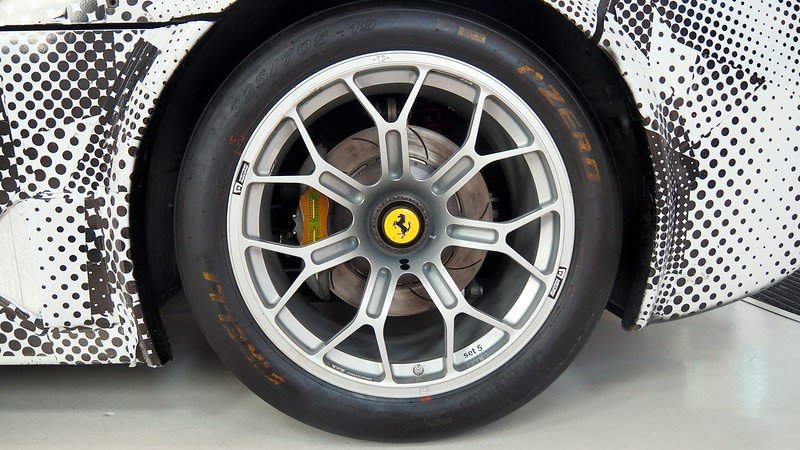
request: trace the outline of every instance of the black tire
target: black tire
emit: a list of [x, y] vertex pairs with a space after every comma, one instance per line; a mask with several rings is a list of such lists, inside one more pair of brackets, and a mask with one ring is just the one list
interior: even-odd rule
[[[196, 129], [182, 169], [177, 202], [177, 249], [181, 276], [190, 304], [203, 331], [218, 355], [249, 388], [279, 410], [312, 426], [342, 435], [375, 440], [424, 440], [476, 427], [502, 417], [528, 402], [563, 372], [585, 342], [605, 307], [615, 278], [621, 239], [621, 217], [615, 173], [601, 136], [594, 130], [590, 116], [541, 50], [511, 35], [484, 18], [473, 19], [463, 12], [443, 12], [441, 4], [436, 11], [415, 7], [342, 8], [309, 18], [269, 40], [237, 67], [210, 103]], [[393, 49], [424, 50], [463, 60], [494, 75], [517, 93], [535, 110], [552, 134], [567, 167], [576, 207], [576, 238], [571, 267], [562, 286], [555, 309], [537, 335], [513, 359], [481, 381], [433, 398], [399, 400], [364, 396], [330, 386], [300, 369], [273, 345], [255, 323], [237, 287], [228, 256], [226, 230], [228, 197], [239, 161], [239, 147], [267, 110], [299, 81], [329, 65], [356, 55]], [[326, 33], [326, 41], [302, 54], [295, 53], [285, 65], [281, 56], [295, 45]], [[262, 68], [271, 66], [275, 59], [281, 61], [274, 76], [264, 78]], [[367, 22], [371, 25], [351, 34], [351, 24]], [[556, 89], [563, 98], [554, 100], [543, 93]], [[581, 145], [572, 133], [582, 132], [588, 140]]]

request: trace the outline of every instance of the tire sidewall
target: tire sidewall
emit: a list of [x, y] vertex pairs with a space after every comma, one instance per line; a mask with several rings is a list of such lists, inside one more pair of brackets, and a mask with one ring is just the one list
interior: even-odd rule
[[[261, 46], [235, 70], [211, 101], [195, 131], [182, 170], [177, 203], [176, 244], [181, 274], [188, 300], [207, 339], [226, 364], [252, 390], [281, 411], [319, 428], [356, 437], [385, 440], [425, 439], [487, 423], [518, 408], [549, 385], [572, 360], [596, 322], [608, 298], [616, 271], [621, 236], [620, 211], [613, 167], [590, 117], [549, 62], [497, 29], [485, 27], [464, 14], [413, 8], [362, 8], [328, 12], [295, 25]], [[571, 264], [552, 313], [531, 341], [503, 367], [476, 383], [438, 396], [399, 400], [365, 396], [335, 387], [306, 373], [279, 351], [258, 327], [238, 289], [228, 257], [227, 228], [228, 199], [244, 145], [255, 126], [279, 99], [306, 77], [334, 63], [357, 55], [390, 50], [416, 50], [442, 54], [474, 65], [501, 80], [529, 104], [550, 131], [569, 173], [575, 208], [576, 237]]]

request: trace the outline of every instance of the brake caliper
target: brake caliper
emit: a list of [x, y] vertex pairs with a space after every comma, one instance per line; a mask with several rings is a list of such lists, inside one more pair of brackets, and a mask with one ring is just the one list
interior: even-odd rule
[[[310, 188], [299, 198], [297, 231], [299, 240], [301, 245], [307, 245], [318, 241], [328, 236], [328, 232], [330, 205], [328, 198], [314, 188]], [[330, 300], [331, 295], [330, 282], [330, 270], [326, 270], [308, 278], [306, 283], [318, 297], [324, 300]]]
[[301, 225], [299, 232], [300, 244], [305, 245], [319, 241], [328, 235], [328, 225], [330, 204], [328, 198], [313, 188], [309, 188], [300, 198], [298, 211], [300, 215]]

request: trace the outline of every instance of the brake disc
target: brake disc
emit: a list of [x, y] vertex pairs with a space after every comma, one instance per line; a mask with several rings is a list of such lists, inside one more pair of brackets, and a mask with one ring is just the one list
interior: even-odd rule
[[[328, 162], [361, 183], [368, 185], [376, 183], [381, 173], [377, 130], [373, 127], [354, 134], [328, 152]], [[458, 150], [458, 146], [440, 134], [421, 127], [408, 126], [408, 140], [412, 174], [419, 179], [425, 179]], [[326, 280], [310, 280], [316, 292], [329, 286], [331, 291], [347, 303], [359, 307], [370, 265], [365, 261], [356, 259], [333, 268], [325, 274]], [[472, 179], [448, 201], [448, 211], [454, 216], [486, 221], [492, 221], [491, 195], [483, 178], [479, 173]], [[413, 315], [433, 309], [434, 305], [421, 283], [414, 276], [402, 276], [396, 288], [389, 314], [395, 316]], [[474, 278], [486, 257], [486, 251], [457, 247], [445, 249], [442, 255], [442, 261], [458, 287], [463, 290]], [[331, 202], [331, 234], [347, 228], [352, 219], [349, 211]]]

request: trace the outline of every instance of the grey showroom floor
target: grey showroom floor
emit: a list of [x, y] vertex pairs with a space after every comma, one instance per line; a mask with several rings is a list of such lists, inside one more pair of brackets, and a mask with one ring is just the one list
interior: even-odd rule
[[[741, 302], [697, 317], [651, 327], [640, 333], [623, 332], [616, 318], [606, 313], [586, 348], [560, 379], [538, 398], [502, 421], [429, 446], [439, 448], [481, 448], [501, 444], [505, 448], [772, 448], [798, 448], [800, 440], [800, 323]], [[319, 432], [280, 414], [254, 396], [231, 375], [210, 350], [190, 316], [179, 309], [165, 318], [176, 359], [161, 369], [111, 367], [0, 367], [0, 448], [18, 448], [22, 446], [119, 448], [128, 446], [276, 448], [349, 447], [372, 447], [376, 445]]]

